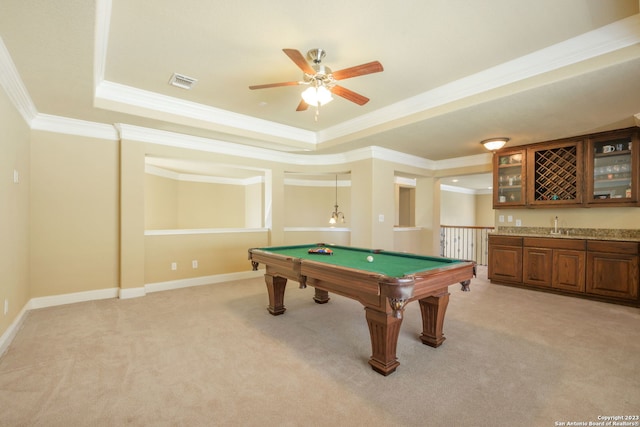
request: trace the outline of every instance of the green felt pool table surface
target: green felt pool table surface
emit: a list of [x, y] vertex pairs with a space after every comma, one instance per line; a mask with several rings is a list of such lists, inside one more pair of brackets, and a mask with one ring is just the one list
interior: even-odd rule
[[[264, 251], [304, 260], [308, 260], [380, 274], [390, 277], [401, 277], [463, 262], [459, 260], [440, 257], [421, 256], [407, 253], [358, 248], [335, 245], [319, 245], [300, 245], [257, 248]], [[333, 255], [317, 254], [311, 254], [307, 252], [312, 248], [325, 247], [332, 250]], [[373, 257], [373, 263], [367, 260], [368, 255]]]

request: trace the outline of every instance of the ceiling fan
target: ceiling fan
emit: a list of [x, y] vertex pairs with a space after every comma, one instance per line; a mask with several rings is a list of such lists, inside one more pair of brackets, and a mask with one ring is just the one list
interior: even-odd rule
[[249, 86], [251, 90], [285, 86], [302, 85], [309, 85], [308, 89], [303, 92], [301, 101], [295, 111], [304, 111], [311, 105], [318, 107], [331, 100], [331, 94], [335, 94], [359, 105], [365, 105], [370, 99], [335, 83], [338, 81], [359, 76], [383, 71], [383, 67], [380, 62], [374, 61], [367, 63], [333, 72], [330, 68], [320, 63], [327, 53], [322, 49], [318, 48], [308, 51], [307, 56], [314, 64], [309, 63], [297, 49], [283, 49], [284, 53], [304, 72], [303, 81], [295, 81]]

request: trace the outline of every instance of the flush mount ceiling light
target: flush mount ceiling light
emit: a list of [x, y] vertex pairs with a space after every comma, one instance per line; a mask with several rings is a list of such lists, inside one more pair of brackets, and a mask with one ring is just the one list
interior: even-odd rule
[[510, 139], [511, 138], [503, 137], [497, 137], [499, 138], [494, 138], [488, 139], [481, 141], [481, 144], [488, 150], [494, 152], [502, 148]]

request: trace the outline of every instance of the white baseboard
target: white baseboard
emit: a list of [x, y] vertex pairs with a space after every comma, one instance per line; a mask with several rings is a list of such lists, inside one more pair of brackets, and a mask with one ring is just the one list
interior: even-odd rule
[[142, 287], [121, 289], [117, 288], [111, 288], [58, 295], [33, 298], [27, 302], [13, 322], [0, 337], [0, 357], [6, 351], [22, 325], [29, 310], [82, 302], [114, 298], [124, 299], [145, 296], [146, 293], [219, 283], [229, 281], [261, 277], [265, 271], [245, 271], [240, 272], [199, 277], [163, 282], [146, 284]]
[[0, 337], [0, 357], [4, 354], [15, 337], [21, 326], [24, 320], [29, 309], [27, 308], [28, 304], [26, 304], [22, 309], [18, 315], [4, 333]]
[[125, 299], [141, 297], [146, 295], [146, 292], [144, 287], [138, 287], [134, 288], [129, 288], [119, 289], [118, 297], [121, 299]]
[[264, 275], [264, 271], [245, 271], [240, 272], [198, 277], [193, 278], [170, 281], [145, 284], [144, 289], [147, 293], [177, 289], [188, 287], [205, 285], [229, 281], [261, 277]]
[[105, 299], [116, 298], [118, 295], [118, 288], [109, 288], [103, 289], [73, 293], [42, 297], [32, 298], [27, 304], [27, 309], [35, 309], [81, 302]]

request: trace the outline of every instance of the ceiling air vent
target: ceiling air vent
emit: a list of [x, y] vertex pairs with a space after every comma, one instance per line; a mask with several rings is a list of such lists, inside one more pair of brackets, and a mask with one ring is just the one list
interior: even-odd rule
[[174, 73], [170, 79], [169, 84], [178, 87], [189, 90], [197, 83], [197, 79], [176, 73]]

